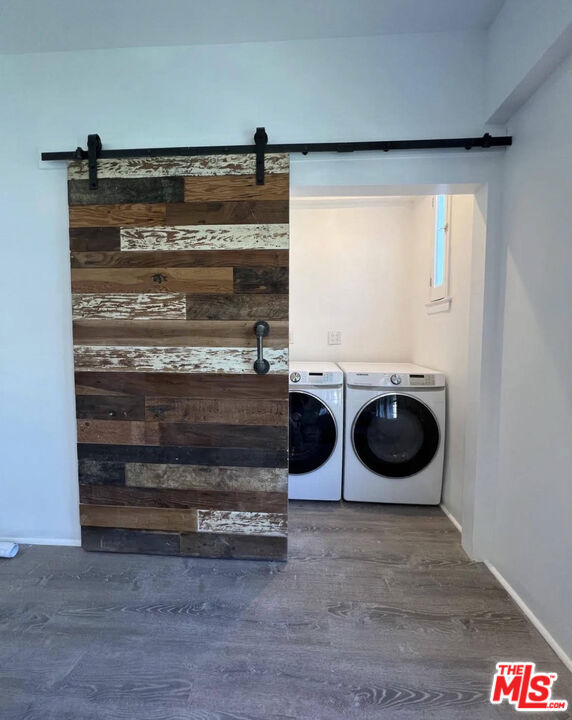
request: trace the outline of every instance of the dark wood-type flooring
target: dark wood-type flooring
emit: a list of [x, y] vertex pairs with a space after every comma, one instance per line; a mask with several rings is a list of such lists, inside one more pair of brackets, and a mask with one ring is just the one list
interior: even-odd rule
[[[290, 511], [289, 563], [86, 553], [79, 548], [23, 547], [17, 559], [0, 561], [0, 720], [337, 720], [347, 718], [470, 720], [519, 717], [510, 705], [490, 706], [488, 699], [495, 662], [502, 660], [534, 660], [538, 668], [559, 672], [554, 697], [572, 699], [572, 684], [567, 670], [482, 564], [470, 562], [462, 550], [458, 533], [438, 508], [425, 508], [347, 504], [293, 503]], [[572, 717], [566, 712], [553, 714], [559, 720]]]

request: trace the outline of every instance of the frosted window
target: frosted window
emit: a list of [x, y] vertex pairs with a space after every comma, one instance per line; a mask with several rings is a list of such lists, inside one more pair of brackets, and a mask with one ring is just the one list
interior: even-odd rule
[[438, 288], [444, 285], [445, 279], [446, 239], [446, 213], [447, 199], [445, 195], [438, 195], [435, 199], [435, 230], [434, 253], [433, 287]]

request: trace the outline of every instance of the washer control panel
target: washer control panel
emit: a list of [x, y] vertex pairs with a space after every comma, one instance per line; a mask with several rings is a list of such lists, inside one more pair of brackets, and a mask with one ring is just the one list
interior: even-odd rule
[[343, 371], [323, 371], [291, 370], [289, 374], [289, 381], [291, 385], [320, 386], [343, 386]]

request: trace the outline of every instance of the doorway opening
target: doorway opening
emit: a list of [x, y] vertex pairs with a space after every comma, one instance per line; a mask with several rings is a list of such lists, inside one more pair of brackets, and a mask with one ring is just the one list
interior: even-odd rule
[[439, 370], [446, 375], [447, 395], [442, 507], [463, 532], [463, 547], [474, 560], [483, 554], [482, 525], [476, 524], [489, 495], [495, 456], [493, 438], [495, 418], [488, 417], [484, 424], [481, 409], [496, 385], [494, 337], [499, 328], [491, 308], [499, 291], [500, 249], [493, 244], [498, 197], [489, 203], [490, 193], [498, 191], [496, 157], [480, 166], [471, 183], [469, 169], [458, 154], [396, 158], [382, 166], [379, 158], [293, 163], [291, 197], [290, 361], [409, 363]]

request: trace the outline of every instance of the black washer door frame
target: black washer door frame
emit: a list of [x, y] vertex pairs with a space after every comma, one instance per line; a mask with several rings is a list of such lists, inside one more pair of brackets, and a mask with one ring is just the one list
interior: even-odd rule
[[[337, 421], [331, 409], [323, 399], [313, 393], [300, 389], [289, 389], [289, 473], [296, 475], [308, 474], [317, 470], [325, 464], [332, 456], [339, 441], [339, 431]], [[322, 445], [313, 451], [309, 447], [298, 459], [292, 459], [293, 441], [294, 443], [292, 424], [292, 395], [304, 395], [325, 411], [319, 426], [314, 428], [315, 435], [313, 441], [314, 446], [317, 442]], [[312, 443], [312, 437], [309, 442]]]
[[[351, 429], [351, 439], [354, 452], [359, 461], [371, 472], [381, 477], [395, 479], [402, 479], [414, 476], [425, 469], [436, 456], [442, 442], [442, 433], [434, 411], [417, 396], [402, 392], [390, 391], [371, 398], [356, 412]], [[394, 413], [399, 412], [399, 404], [403, 405], [402, 410], [401, 430], [397, 424], [394, 429], [390, 425], [385, 412], [390, 402], [394, 404]], [[376, 453], [370, 445], [377, 442], [380, 450]], [[400, 443], [400, 435], [405, 437], [409, 444]], [[397, 414], [392, 420], [399, 421]], [[372, 412], [374, 408], [378, 411]]]

